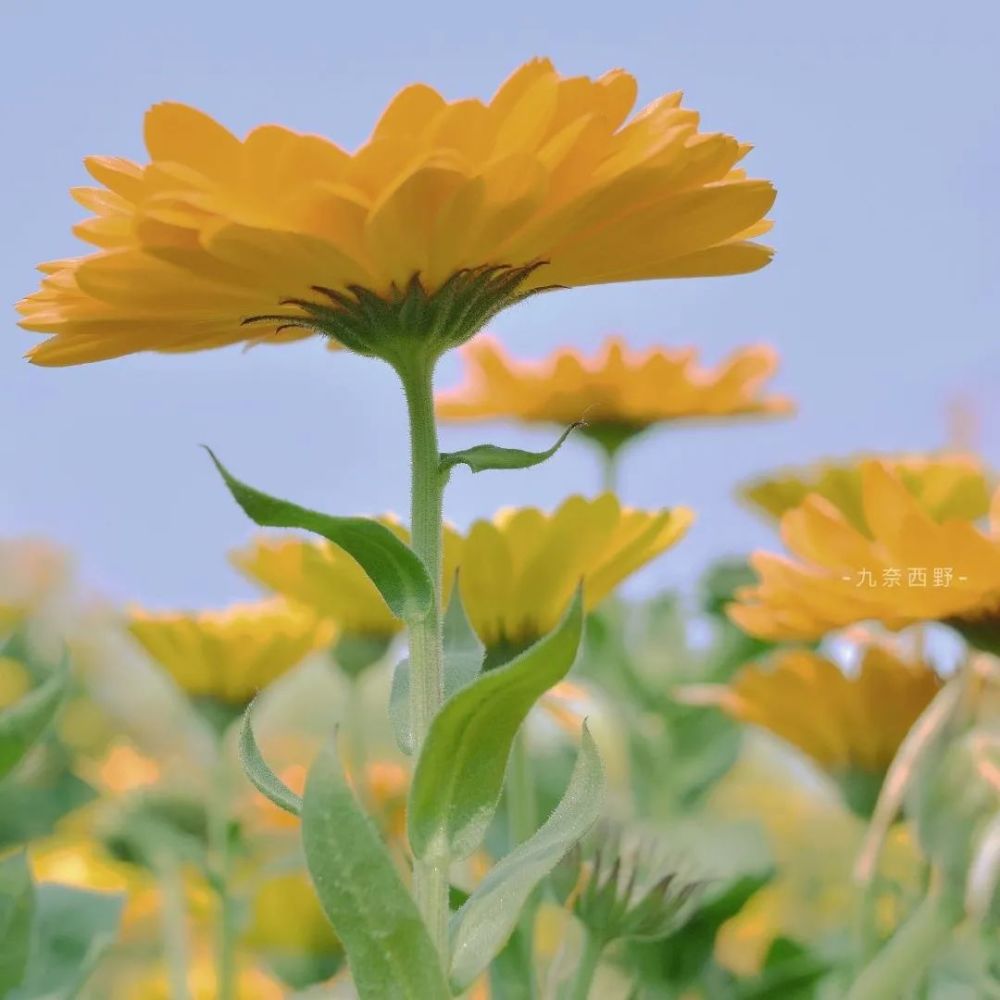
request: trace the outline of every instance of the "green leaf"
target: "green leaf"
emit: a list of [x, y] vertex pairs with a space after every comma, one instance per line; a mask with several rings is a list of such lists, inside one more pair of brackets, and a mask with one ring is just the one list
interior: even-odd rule
[[481, 444], [459, 451], [442, 453], [440, 457], [440, 469], [444, 473], [461, 464], [468, 466], [473, 473], [489, 470], [512, 470], [528, 468], [542, 463], [555, 454], [573, 430], [583, 425], [583, 421], [577, 421], [568, 427], [560, 436], [553, 446], [546, 450], [537, 452], [513, 448], [506, 448], [490, 444]]
[[0, 860], [0, 996], [6, 997], [12, 989], [21, 982], [26, 969], [30, 947], [32, 918], [34, 907], [34, 889], [25, 852], [20, 851]]
[[[469, 623], [461, 600], [457, 579], [443, 622], [443, 641], [444, 645], [443, 676], [444, 695], [446, 699], [476, 678], [481, 670], [484, 654], [483, 644]], [[415, 744], [410, 724], [409, 709], [410, 666], [408, 658], [402, 658], [394, 672], [390, 694], [389, 711], [391, 724], [397, 745], [404, 754], [412, 755]]]
[[605, 782], [604, 771], [596, 744], [584, 723], [577, 761], [564, 796], [550, 817], [532, 837], [505, 856], [486, 876], [451, 921], [451, 983], [456, 992], [466, 989], [501, 950], [516, 926], [522, 907], [535, 888], [598, 818], [602, 807]]
[[338, 517], [322, 514], [261, 492], [235, 479], [221, 463], [210, 449], [206, 449], [234, 498], [250, 519], [260, 526], [304, 529], [329, 540], [354, 558], [371, 580], [393, 613], [401, 619], [424, 617], [432, 607], [434, 596], [433, 584], [427, 570], [417, 555], [389, 529], [379, 522], [359, 517]]
[[817, 985], [830, 970], [830, 964], [796, 941], [783, 937], [777, 937], [768, 949], [760, 975], [747, 983], [741, 983], [737, 989], [738, 1000], [811, 1000], [815, 995]]
[[0, 713], [0, 778], [4, 777], [16, 766], [51, 723], [60, 705], [66, 689], [68, 671], [64, 666], [18, 701]]
[[582, 593], [579, 589], [558, 627], [506, 665], [483, 674], [452, 696], [433, 719], [419, 757], [412, 783], [408, 808], [409, 840], [415, 857], [458, 860], [471, 854], [481, 841], [497, 807], [514, 736], [538, 697], [566, 676], [575, 658], [582, 630], [583, 614]]
[[42, 773], [21, 774], [16, 781], [0, 781], [0, 850], [51, 834], [62, 818], [96, 798], [97, 794], [91, 786], [61, 765], [51, 766], [47, 763]]
[[239, 744], [239, 758], [245, 774], [256, 789], [278, 807], [295, 816], [300, 816], [302, 807], [302, 799], [290, 790], [270, 768], [264, 759], [255, 740], [252, 727], [252, 714], [255, 701], [252, 701], [245, 711], [241, 726]]
[[302, 812], [302, 834], [307, 864], [321, 904], [346, 951], [358, 993], [362, 1000], [443, 1000], [450, 995], [435, 949], [420, 915], [374, 825], [360, 808], [345, 781], [333, 741], [319, 753], [307, 779]]

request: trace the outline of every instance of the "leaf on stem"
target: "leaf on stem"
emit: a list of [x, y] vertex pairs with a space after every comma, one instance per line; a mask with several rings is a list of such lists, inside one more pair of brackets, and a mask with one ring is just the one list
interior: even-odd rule
[[489, 444], [481, 444], [459, 451], [442, 453], [440, 457], [440, 471], [446, 473], [457, 465], [464, 464], [474, 473], [490, 470], [510, 470], [525, 469], [542, 463], [554, 455], [559, 449], [573, 430], [583, 425], [583, 421], [577, 421], [568, 427], [548, 450], [536, 452], [514, 448], [507, 448]]
[[20, 851], [0, 860], [0, 996], [8, 996], [10, 991], [22, 981], [27, 965], [30, 948], [32, 917], [34, 909], [34, 888], [25, 852]]
[[288, 788], [270, 768], [264, 759], [256, 742], [252, 727], [252, 716], [255, 700], [247, 708], [242, 719], [239, 742], [239, 759], [247, 777], [257, 790], [278, 807], [295, 816], [300, 816], [302, 808], [302, 799]]
[[17, 702], [0, 712], [0, 778], [4, 777], [16, 766], [45, 731], [56, 715], [67, 686], [68, 668], [65, 664]]

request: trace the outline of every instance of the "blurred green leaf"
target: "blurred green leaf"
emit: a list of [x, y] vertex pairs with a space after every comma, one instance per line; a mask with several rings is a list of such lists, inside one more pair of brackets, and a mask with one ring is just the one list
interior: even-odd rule
[[53, 673], [40, 685], [29, 692], [17, 702], [0, 712], [0, 779], [6, 776], [23, 758], [28, 751], [43, 734], [53, 720], [60, 706], [67, 687], [68, 670], [64, 667]]
[[22, 850], [0, 860], [0, 997], [6, 997], [23, 979], [27, 965], [30, 947], [32, 918], [34, 909], [34, 888], [26, 855]]
[[239, 749], [239, 758], [245, 774], [256, 789], [278, 807], [295, 816], [300, 816], [302, 807], [302, 799], [290, 790], [270, 768], [261, 754], [255, 739], [252, 727], [252, 716], [255, 700], [247, 708], [244, 714], [240, 732]]
[[578, 421], [567, 428], [549, 449], [537, 452], [513, 448], [507, 448], [489, 444], [482, 444], [459, 451], [442, 453], [440, 457], [440, 470], [446, 473], [459, 464], [464, 464], [474, 473], [490, 470], [511, 470], [524, 469], [541, 464], [556, 453], [572, 431], [581, 426], [582, 422]]
[[[447, 699], [478, 676], [483, 663], [484, 647], [469, 623], [462, 604], [457, 580], [443, 622], [443, 641], [444, 645], [443, 676], [444, 695]], [[389, 707], [390, 720], [397, 745], [404, 754], [413, 755], [414, 743], [409, 714], [410, 663], [408, 658], [403, 658], [397, 665], [393, 675]]]
[[308, 775], [302, 810], [302, 836], [308, 868], [324, 911], [345, 948], [358, 994], [364, 1000], [445, 1000], [450, 994], [433, 945], [420, 915], [373, 823], [361, 810], [345, 781], [333, 741], [319, 753]]
[[597, 747], [584, 723], [577, 763], [563, 798], [550, 817], [530, 839], [515, 848], [494, 866], [451, 920], [451, 983], [456, 992], [466, 989], [502, 949], [517, 924], [522, 907], [535, 888], [578, 840], [584, 835], [598, 818], [603, 804], [605, 781], [603, 767]]
[[780, 936], [773, 941], [767, 953], [760, 975], [737, 986], [736, 995], [740, 1000], [812, 1000], [816, 995], [816, 987], [830, 970], [830, 964], [796, 941]]
[[433, 719], [420, 753], [411, 788], [408, 807], [409, 842], [416, 857], [461, 859], [472, 853], [481, 842], [499, 801], [511, 746], [518, 729], [539, 697], [566, 676], [575, 658], [582, 629], [582, 594], [579, 589], [557, 628], [506, 665], [483, 674], [452, 696]]
[[260, 526], [304, 529], [329, 540], [355, 559], [371, 580], [394, 614], [401, 619], [425, 616], [433, 604], [433, 586], [427, 570], [417, 555], [389, 529], [379, 522], [359, 517], [336, 517], [312, 511], [285, 500], [265, 494], [235, 479], [209, 449], [205, 448], [234, 498], [250, 519]]

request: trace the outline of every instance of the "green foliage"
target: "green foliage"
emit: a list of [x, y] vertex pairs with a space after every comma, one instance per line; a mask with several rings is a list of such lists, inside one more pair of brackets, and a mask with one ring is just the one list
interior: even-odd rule
[[31, 926], [35, 900], [34, 889], [26, 856], [23, 850], [0, 859], [0, 996], [6, 997], [12, 989], [22, 981], [27, 966], [31, 936]]
[[379, 522], [359, 517], [336, 517], [315, 512], [261, 492], [235, 479], [222, 465], [211, 450], [205, 448], [236, 501], [253, 522], [261, 526], [304, 529], [325, 538], [341, 548], [357, 561], [376, 587], [392, 612], [401, 619], [421, 618], [427, 614], [433, 603], [433, 587], [428, 571], [416, 554], [389, 529]]
[[506, 665], [483, 674], [449, 698], [433, 720], [421, 750], [411, 788], [408, 812], [409, 841], [416, 857], [455, 860], [468, 856], [481, 842], [499, 801], [510, 751], [516, 732], [538, 698], [566, 676], [576, 656], [583, 623], [582, 593], [579, 589], [557, 628]]
[[789, 938], [779, 937], [774, 940], [768, 950], [760, 974], [748, 981], [738, 983], [734, 989], [734, 1000], [813, 1000], [818, 985], [830, 970], [830, 964], [799, 943]]
[[332, 651], [333, 658], [339, 668], [352, 679], [356, 679], [371, 667], [382, 661], [392, 643], [391, 637], [378, 635], [364, 635], [345, 633], [338, 638]]
[[309, 771], [302, 808], [302, 833], [307, 865], [323, 908], [346, 950], [359, 996], [364, 1000], [384, 1000], [389, 997], [401, 1000], [442, 1000], [450, 996], [431, 938], [374, 825], [359, 807], [345, 780], [335, 747], [332, 742], [322, 750]]
[[251, 702], [244, 714], [240, 732], [239, 747], [240, 762], [248, 778], [258, 791], [278, 807], [295, 816], [300, 816], [302, 807], [302, 799], [290, 790], [270, 768], [263, 757], [256, 742], [252, 727], [252, 714], [255, 702]]
[[16, 703], [0, 712], [0, 779], [9, 774], [44, 733], [55, 717], [67, 688], [68, 671], [65, 664], [61, 669], [53, 673]]
[[93, 800], [96, 794], [90, 785], [71, 772], [57, 754], [53, 754], [35, 774], [34, 767], [30, 775], [25, 775], [23, 769], [9, 780], [0, 783], [0, 849], [48, 835], [63, 817]]
[[581, 426], [582, 422], [578, 421], [567, 428], [550, 448], [539, 452], [513, 448], [507, 448], [489, 444], [480, 444], [460, 451], [442, 453], [440, 457], [440, 472], [447, 474], [457, 465], [464, 464], [474, 473], [490, 470], [516, 470], [529, 468], [540, 464], [555, 455], [572, 431]]
[[511, 851], [491, 870], [451, 921], [451, 983], [456, 992], [465, 989], [499, 952], [516, 926], [522, 907], [533, 891], [567, 852], [598, 819], [604, 796], [604, 771], [596, 745], [585, 725], [583, 729], [577, 763], [563, 799], [549, 818], [531, 838]]

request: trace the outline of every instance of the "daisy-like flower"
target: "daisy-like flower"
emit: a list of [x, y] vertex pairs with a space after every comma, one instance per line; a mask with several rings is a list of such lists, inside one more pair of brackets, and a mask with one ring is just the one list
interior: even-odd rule
[[979, 619], [1000, 605], [1000, 488], [993, 494], [989, 529], [983, 529], [967, 517], [936, 520], [906, 486], [902, 474], [889, 463], [870, 459], [860, 465], [861, 527], [826, 497], [814, 493], [780, 518], [782, 540], [795, 559], [763, 552], [754, 553], [750, 561], [760, 580], [737, 591], [737, 601], [726, 607], [731, 618], [747, 631], [762, 638], [811, 640], [850, 624], [875, 620], [894, 630], [922, 621], [945, 621], [960, 628], [964, 618]]
[[205, 699], [239, 709], [249, 703], [257, 692], [300, 663], [312, 652], [329, 645], [336, 632], [331, 622], [317, 618], [309, 609], [280, 600], [234, 605], [222, 611], [190, 612], [153, 612], [137, 609], [131, 612], [128, 629], [154, 661], [169, 674], [181, 689], [193, 699]]
[[943, 685], [934, 669], [924, 661], [907, 659], [883, 645], [873, 644], [864, 649], [858, 670], [851, 676], [830, 660], [809, 650], [783, 650], [772, 655], [766, 663], [747, 666], [719, 693], [718, 704], [726, 713], [739, 720], [759, 726], [800, 750], [839, 783], [850, 806], [863, 815], [870, 815], [887, 770], [910, 728]]
[[595, 79], [560, 76], [548, 59], [534, 59], [517, 70], [486, 103], [475, 99], [448, 101], [427, 84], [408, 85], [389, 103], [368, 141], [351, 153], [327, 139], [268, 124], [240, 139], [204, 113], [178, 103], [155, 104], [145, 119], [146, 164], [113, 157], [90, 157], [85, 164], [100, 186], [76, 189], [73, 195], [93, 213], [75, 232], [98, 249], [85, 257], [42, 264], [43, 288], [20, 303], [23, 327], [49, 336], [29, 354], [37, 365], [72, 365], [144, 351], [191, 351], [254, 339], [279, 340], [322, 332], [345, 347], [395, 362], [417, 342], [434, 355], [469, 338], [503, 307], [545, 288], [662, 278], [736, 274], [756, 270], [769, 262], [771, 250], [751, 240], [765, 231], [774, 191], [769, 181], [748, 179], [738, 164], [751, 147], [725, 134], [699, 132], [699, 115], [680, 106], [680, 93], [663, 96], [630, 118], [638, 87], [632, 76], [618, 69]]
[[[261, 535], [245, 547], [229, 553], [234, 566], [256, 583], [271, 591], [308, 608], [314, 613], [335, 623], [340, 635], [375, 641], [389, 641], [402, 629], [403, 623], [393, 615], [373, 583], [357, 562], [341, 549], [329, 542], [308, 540], [295, 536], [267, 536]], [[459, 559], [461, 538], [455, 530], [445, 527], [443, 548], [443, 605], [447, 603]], [[409, 544], [409, 531], [394, 517], [386, 515], [376, 519]]]
[[623, 507], [614, 495], [606, 492], [594, 499], [572, 496], [550, 514], [533, 507], [503, 510], [493, 519], [473, 523], [463, 545], [460, 578], [461, 596], [470, 622], [488, 649], [487, 662], [500, 662], [539, 639], [554, 627], [582, 579], [585, 607], [592, 610], [626, 578], [679, 541], [693, 521], [693, 511], [683, 507], [651, 511]]
[[[880, 459], [892, 470], [929, 516], [938, 522], [953, 518], [975, 520], [986, 514], [989, 508], [991, 479], [979, 459], [970, 454], [955, 453], [929, 456], [917, 455]], [[776, 519], [797, 506], [810, 494], [817, 494], [828, 500], [855, 526], [864, 532], [866, 523], [862, 497], [862, 459], [845, 462], [826, 462], [802, 470], [788, 470], [754, 480], [741, 488], [740, 495], [757, 509]]]

